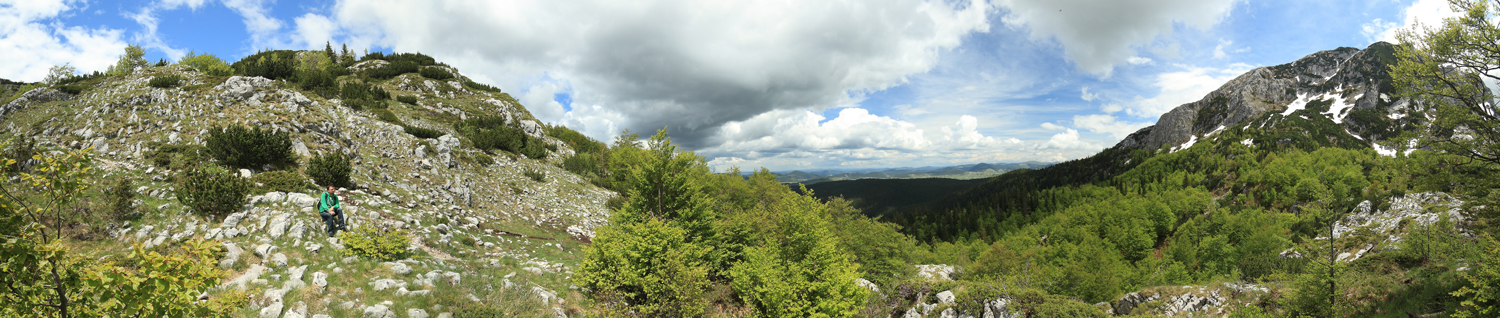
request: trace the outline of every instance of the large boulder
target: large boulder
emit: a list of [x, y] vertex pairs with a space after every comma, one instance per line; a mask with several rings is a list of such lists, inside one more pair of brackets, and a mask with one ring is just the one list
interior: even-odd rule
[[318, 199], [306, 194], [302, 193], [288, 193], [287, 196], [287, 201], [293, 204], [298, 207], [316, 207], [318, 203]]
[[367, 307], [363, 311], [362, 317], [369, 318], [395, 318], [396, 316], [395, 312], [386, 306], [382, 304], [379, 304]]
[[268, 89], [274, 86], [274, 81], [261, 77], [232, 76], [223, 83], [214, 88], [223, 91], [220, 96], [227, 99], [242, 101], [257, 101], [266, 94], [257, 89]]

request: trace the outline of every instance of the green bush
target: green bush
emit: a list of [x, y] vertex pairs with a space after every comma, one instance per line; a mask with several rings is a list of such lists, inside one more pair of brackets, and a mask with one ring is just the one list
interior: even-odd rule
[[157, 76], [152, 78], [148, 83], [149, 87], [160, 88], [168, 88], [180, 86], [182, 79], [179, 75], [167, 75], [165, 76]]
[[112, 221], [116, 221], [123, 220], [134, 215], [136, 211], [134, 201], [137, 194], [134, 188], [133, 182], [127, 178], [122, 178], [106, 191], [107, 202], [108, 206], [107, 211], [108, 215]]
[[302, 90], [318, 91], [325, 90], [332, 91], [332, 88], [336, 87], [335, 76], [329, 72], [321, 70], [299, 70], [294, 74], [293, 79]]
[[55, 86], [56, 89], [63, 92], [74, 95], [77, 95], [86, 90], [87, 88], [86, 86], [73, 84], [71, 85], [65, 85]]
[[404, 126], [404, 131], [407, 133], [419, 138], [428, 139], [437, 138], [445, 134], [440, 131], [420, 127], [410, 126]]
[[318, 189], [311, 183], [307, 177], [295, 171], [283, 170], [277, 170], [260, 173], [253, 176], [250, 181], [258, 184], [257, 193], [262, 193], [274, 191], [285, 192], [299, 192]]
[[364, 99], [355, 99], [351, 100], [343, 100], [342, 104], [349, 108], [357, 111], [381, 109], [386, 108], [386, 104], [380, 101]]
[[216, 165], [206, 164], [180, 172], [176, 177], [175, 194], [181, 203], [193, 209], [196, 213], [216, 219], [237, 211], [246, 203], [245, 198], [251, 190], [251, 185], [249, 181], [239, 176], [234, 172]]
[[186, 65], [200, 72], [213, 76], [228, 76], [233, 74], [234, 70], [224, 61], [211, 54], [205, 54], [199, 55], [190, 51], [187, 55], [183, 56], [178, 62], [179, 64]]
[[290, 79], [295, 73], [295, 51], [281, 50], [274, 51], [263, 51], [248, 56], [236, 62], [231, 65], [236, 74], [247, 76], [257, 76], [272, 79]]
[[1481, 239], [1480, 250], [1481, 248], [1480, 259], [1472, 269], [1460, 274], [1469, 284], [1450, 294], [1461, 299], [1459, 311], [1455, 312], [1454, 317], [1493, 317], [1500, 316], [1500, 242], [1487, 235]]
[[435, 67], [423, 67], [419, 72], [420, 75], [427, 78], [435, 80], [445, 80], [454, 78], [455, 76], [447, 71], [443, 69]]
[[310, 159], [307, 169], [307, 173], [318, 185], [325, 186], [332, 185], [338, 187], [351, 187], [350, 176], [352, 169], [349, 160], [343, 156], [338, 154], [330, 154], [328, 155], [319, 155]]
[[297, 156], [293, 153], [291, 139], [287, 133], [270, 130], [264, 130], [258, 127], [252, 129], [241, 126], [234, 126], [226, 128], [212, 128], [206, 141], [206, 146], [209, 154], [227, 166], [238, 168], [259, 169], [264, 166], [269, 165], [277, 167], [283, 167], [295, 164]]
[[475, 82], [464, 80], [463, 85], [468, 88], [474, 90], [485, 91], [495, 93], [502, 93], [501, 89], [491, 86]]
[[406, 61], [397, 61], [381, 67], [368, 69], [364, 71], [364, 75], [376, 79], [387, 79], [408, 73], [414, 73], [419, 71], [419, 66], [414, 63]]
[[709, 264], [704, 261], [711, 248], [688, 242], [689, 232], [655, 218], [648, 218], [642, 222], [615, 223], [615, 217], [609, 226], [601, 228], [590, 246], [585, 247], [586, 257], [580, 265], [581, 272], [577, 278], [580, 284], [591, 289], [602, 302], [623, 302], [644, 316], [679, 317], [694, 317], [702, 313], [707, 305], [702, 299], [708, 285]]
[[380, 52], [373, 52], [361, 58], [361, 60], [371, 60], [375, 59], [384, 60], [393, 63], [401, 62], [408, 63], [419, 66], [425, 66], [436, 65], [438, 64], [434, 58], [420, 53], [397, 53], [386, 55]]
[[390, 93], [377, 85], [354, 82], [346, 82], [339, 88], [339, 98], [346, 100], [364, 99], [375, 100], [390, 99]]
[[337, 235], [345, 247], [344, 251], [345, 255], [351, 255], [386, 261], [403, 259], [409, 256], [409, 240], [407, 231], [402, 229], [386, 231], [377, 230], [372, 227], [366, 226], [357, 229], [351, 232], [341, 232]]
[[563, 164], [563, 168], [568, 171], [581, 176], [594, 176], [601, 173], [600, 164], [599, 160], [594, 154], [581, 152], [573, 156], [564, 159]]
[[560, 125], [546, 125], [545, 129], [546, 135], [561, 140], [578, 153], [601, 153], [607, 146], [603, 143], [588, 137], [576, 131]]
[[541, 159], [546, 157], [549, 146], [544, 141], [530, 137], [519, 129], [505, 125], [505, 119], [498, 117], [485, 117], [467, 120], [454, 124], [455, 130], [470, 140], [476, 148], [484, 150], [501, 150], [509, 152], [522, 154], [535, 159]]
[[164, 144], [153, 142], [147, 145], [156, 149], [145, 154], [151, 163], [158, 167], [176, 170], [198, 165], [204, 161], [205, 147], [196, 145]]
[[545, 177], [546, 177], [545, 173], [533, 168], [529, 168], [523, 171], [523, 175], [536, 182], [545, 182]]
[[417, 99], [415, 96], [409, 95], [402, 95], [397, 97], [396, 96], [396, 100], [403, 103], [415, 105], [417, 104]]
[[838, 246], [838, 238], [829, 229], [829, 225], [823, 216], [827, 214], [827, 206], [811, 195], [788, 196], [768, 203], [750, 214], [768, 216], [761, 223], [757, 235], [762, 236], [759, 243], [744, 250], [744, 260], [735, 264], [729, 270], [734, 290], [746, 303], [759, 312], [773, 317], [806, 316], [847, 317], [856, 314], [869, 291], [854, 284], [860, 275], [859, 266], [851, 263], [846, 252]]
[[35, 139], [27, 136], [19, 136], [9, 141], [4, 153], [4, 159], [16, 160], [14, 164], [3, 166], [5, 172], [12, 173], [25, 172], [32, 164], [33, 156], [38, 155]]

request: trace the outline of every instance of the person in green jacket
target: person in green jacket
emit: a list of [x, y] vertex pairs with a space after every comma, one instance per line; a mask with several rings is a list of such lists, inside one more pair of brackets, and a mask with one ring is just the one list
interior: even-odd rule
[[328, 185], [327, 192], [320, 194], [319, 207], [319, 212], [326, 224], [329, 237], [334, 237], [337, 230], [342, 230], [347, 231], [344, 221], [345, 217], [340, 204], [336, 188], [332, 185]]

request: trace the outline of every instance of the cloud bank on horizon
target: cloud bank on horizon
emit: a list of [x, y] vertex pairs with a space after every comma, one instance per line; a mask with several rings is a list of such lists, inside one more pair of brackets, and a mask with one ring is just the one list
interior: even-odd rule
[[1286, 63], [1316, 51], [1393, 40], [1395, 30], [1421, 22], [1431, 25], [1451, 14], [1443, 0], [1294, 1], [1184, 0], [889, 0], [781, 2], [665, 0], [622, 3], [615, 1], [434, 1], [348, 0], [305, 2], [258, 0], [143, 0], [116, 2], [69, 0], [0, 0], [0, 53], [9, 60], [0, 66], [0, 78], [36, 81], [53, 65], [69, 63], [85, 71], [102, 70], [112, 63], [128, 42], [144, 46], [151, 58], [175, 59], [190, 51], [216, 54], [229, 61], [261, 49], [320, 49], [329, 42], [356, 50], [422, 52], [455, 66], [469, 77], [509, 91], [539, 118], [607, 141], [624, 128], [646, 135], [664, 126], [675, 141], [706, 156], [716, 169], [769, 167], [774, 170], [945, 165], [983, 162], [1058, 161], [1085, 157], [1148, 125], [1167, 110], [1195, 99], [1254, 67]]

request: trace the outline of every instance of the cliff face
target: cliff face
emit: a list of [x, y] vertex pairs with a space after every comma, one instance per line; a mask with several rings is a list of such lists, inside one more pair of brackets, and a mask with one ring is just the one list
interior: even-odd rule
[[1141, 129], [1118, 143], [1115, 148], [1157, 149], [1165, 146], [1176, 147], [1218, 132], [1224, 129], [1261, 124], [1255, 128], [1277, 127], [1284, 118], [1301, 116], [1294, 113], [1311, 105], [1321, 107], [1325, 104], [1329, 108], [1318, 113], [1341, 127], [1351, 136], [1368, 143], [1393, 136], [1389, 127], [1403, 116], [1406, 101], [1396, 100], [1389, 71], [1395, 61], [1393, 44], [1378, 42], [1362, 50], [1348, 47], [1318, 52], [1288, 64], [1256, 68], [1232, 80], [1197, 101], [1182, 105], [1161, 116], [1155, 125]]

